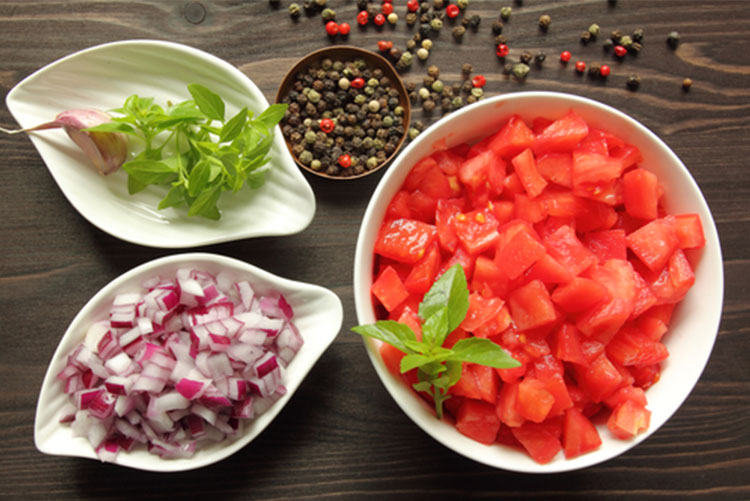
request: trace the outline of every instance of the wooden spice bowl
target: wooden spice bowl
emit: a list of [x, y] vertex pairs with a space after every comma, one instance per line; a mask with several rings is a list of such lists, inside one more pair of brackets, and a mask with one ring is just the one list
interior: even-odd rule
[[303, 164], [293, 150], [293, 146], [288, 137], [284, 135], [285, 142], [292, 156], [299, 167], [311, 173], [324, 178], [339, 180], [349, 180], [361, 178], [379, 170], [393, 159], [402, 146], [408, 134], [411, 114], [411, 104], [404, 83], [389, 61], [374, 52], [351, 46], [331, 46], [311, 52], [298, 61], [286, 74], [277, 92], [275, 101], [280, 104], [290, 91], [295, 83], [295, 75], [312, 67], [320, 67], [323, 60], [328, 59], [335, 61], [349, 62], [359, 59], [363, 59], [370, 70], [380, 69], [391, 82], [391, 86], [397, 90], [398, 94], [399, 105], [403, 108], [403, 132], [400, 137], [393, 152], [375, 167], [359, 174], [345, 175], [330, 175], [322, 170], [316, 170], [307, 165]]

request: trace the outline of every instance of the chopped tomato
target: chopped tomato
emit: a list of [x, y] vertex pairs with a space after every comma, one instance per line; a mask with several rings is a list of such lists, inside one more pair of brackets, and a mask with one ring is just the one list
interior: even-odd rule
[[626, 439], [631, 438], [648, 428], [650, 422], [651, 412], [643, 406], [631, 400], [626, 400], [613, 409], [607, 422], [607, 426], [612, 433], [617, 437], [621, 439]]
[[520, 331], [537, 328], [553, 322], [557, 317], [554, 306], [545, 285], [540, 280], [534, 280], [511, 292], [508, 298], [508, 303], [512, 317]]
[[495, 442], [500, 426], [500, 421], [495, 412], [495, 407], [487, 402], [471, 399], [466, 399], [458, 409], [456, 416], [456, 429], [463, 434], [481, 443], [489, 445]]
[[632, 325], [626, 325], [619, 331], [607, 345], [606, 350], [609, 359], [620, 364], [625, 366], [638, 365], [651, 365], [660, 362], [668, 357], [668, 350], [662, 343], [652, 340]]
[[657, 219], [641, 227], [628, 235], [627, 240], [628, 246], [649, 269], [654, 272], [658, 272], [663, 269], [678, 246], [679, 240], [673, 226], [663, 219]]
[[454, 218], [454, 225], [457, 237], [460, 243], [469, 254], [476, 255], [481, 253], [495, 246], [499, 238], [498, 228], [499, 224], [492, 214], [488, 209], [483, 209], [470, 212], [457, 214]]
[[547, 185], [546, 181], [538, 172], [533, 154], [530, 148], [527, 148], [513, 158], [511, 162], [526, 192], [530, 198], [534, 198], [541, 194]]
[[568, 153], [553, 153], [541, 156], [537, 160], [536, 166], [537, 170], [542, 177], [549, 181], [568, 188], [572, 188], [572, 181], [571, 177], [572, 171], [572, 156]]
[[673, 227], [678, 240], [678, 248], [683, 249], [687, 249], [702, 248], [705, 244], [705, 238], [700, 218], [698, 214], [679, 214], [681, 215], [668, 216], [664, 219]]
[[544, 421], [549, 413], [554, 403], [554, 398], [551, 393], [547, 391], [543, 382], [537, 379], [528, 377], [521, 381], [518, 386], [517, 405], [519, 414], [525, 419], [538, 423]]
[[580, 333], [576, 327], [570, 323], [565, 323], [556, 330], [555, 341], [555, 348], [553, 352], [557, 358], [562, 361], [583, 365], [587, 365], [588, 361], [585, 356], [581, 347]]
[[623, 176], [623, 185], [625, 209], [627, 213], [636, 218], [647, 220], [652, 220], [658, 218], [658, 204], [660, 192], [657, 176], [651, 172], [641, 168], [637, 168], [627, 172]]
[[372, 293], [389, 312], [393, 310], [406, 299], [409, 297], [409, 293], [403, 284], [395, 269], [390, 266], [386, 266], [373, 284], [371, 288]]
[[440, 261], [441, 257], [437, 242], [431, 245], [423, 258], [415, 264], [404, 281], [404, 286], [408, 292], [421, 298], [430, 288], [435, 279], [440, 266]]
[[598, 449], [602, 442], [600, 437], [596, 428], [586, 416], [579, 410], [574, 407], [566, 410], [563, 427], [562, 443], [564, 455], [567, 459], [571, 459], [585, 453]]
[[497, 155], [504, 158], [511, 158], [528, 147], [532, 146], [535, 140], [534, 134], [520, 117], [516, 116], [512, 116], [509, 120], [494, 136], [490, 136], [490, 140], [487, 147]]
[[435, 226], [414, 220], [406, 219], [398, 219], [387, 223], [382, 227], [378, 238], [375, 244], [375, 253], [405, 263], [415, 263], [423, 257], [427, 249], [437, 236], [437, 231]]
[[576, 235], [574, 230], [569, 226], [562, 226], [544, 240], [544, 245], [550, 255], [569, 270], [574, 276], [579, 274], [594, 264], [598, 261], [597, 257], [583, 245]]
[[546, 252], [544, 246], [527, 231], [517, 231], [507, 242], [503, 242], [501, 247], [499, 247], [495, 255], [495, 262], [503, 269], [504, 275], [511, 279], [517, 278], [542, 257]]
[[526, 422], [522, 426], [510, 429], [513, 435], [529, 454], [533, 460], [540, 464], [544, 464], [548, 463], [559, 453], [562, 448], [560, 441], [555, 435], [550, 432], [549, 428], [539, 424], [531, 422]]
[[535, 137], [532, 147], [535, 154], [539, 155], [547, 153], [559, 153], [570, 152], [589, 134], [589, 128], [585, 121], [578, 115], [572, 111], [559, 119], [554, 121]]

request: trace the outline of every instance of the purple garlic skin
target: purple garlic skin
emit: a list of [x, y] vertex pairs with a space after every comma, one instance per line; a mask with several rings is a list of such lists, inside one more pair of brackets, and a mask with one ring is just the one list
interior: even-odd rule
[[82, 130], [111, 120], [109, 115], [99, 110], [91, 109], [74, 109], [59, 113], [54, 121], [40, 127], [36, 129], [61, 127], [84, 153], [102, 175], [108, 175], [116, 171], [125, 162], [128, 152], [128, 143], [125, 134], [117, 132], [99, 132]]

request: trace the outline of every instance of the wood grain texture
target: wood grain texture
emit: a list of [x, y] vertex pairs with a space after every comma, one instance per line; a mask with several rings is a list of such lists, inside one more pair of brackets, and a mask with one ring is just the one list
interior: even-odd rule
[[[750, 14], [745, 0], [619, 0], [614, 6], [606, 0], [526, 0], [522, 3], [471, 0], [469, 10], [483, 18], [478, 33], [468, 32], [461, 44], [454, 43], [446, 27], [437, 38], [428, 64], [438, 64], [445, 82], [459, 81], [461, 63], [468, 62], [488, 78], [487, 95], [525, 90], [556, 90], [591, 97], [625, 111], [655, 132], [680, 156], [700, 186], [714, 214], [722, 243], [726, 277], [723, 318], [714, 352], [696, 389], [668, 423], [642, 444], [618, 458], [583, 471], [547, 476], [519, 475], [482, 466], [449, 451], [425, 434], [402, 413], [381, 385], [358, 337], [348, 331], [356, 323], [351, 284], [356, 234], [368, 200], [382, 173], [345, 185], [308, 176], [319, 204], [313, 223], [301, 234], [280, 238], [257, 238], [196, 249], [237, 257], [284, 276], [325, 286], [340, 295], [345, 307], [344, 328], [276, 421], [253, 443], [225, 461], [197, 471], [164, 475], [134, 471], [86, 460], [44, 456], [33, 445], [33, 421], [37, 395], [46, 367], [62, 333], [84, 303], [111, 279], [141, 263], [172, 252], [127, 244], [94, 228], [69, 206], [26, 136], [0, 136], [0, 240], [0, 322], [3, 339], [0, 351], [0, 499], [161, 499], [172, 497], [243, 499], [421, 499], [425, 498], [596, 499], [750, 499], [750, 440], [750, 287], [750, 175], [747, 168], [750, 155]], [[122, 39], [155, 38], [188, 44], [227, 60], [249, 75], [271, 101], [286, 70], [303, 54], [330, 43], [318, 18], [289, 19], [285, 0], [277, 10], [263, 0], [203, 0], [200, 7], [184, 0], [17, 0], [0, 0], [0, 86], [3, 96], [24, 77], [58, 58], [93, 45]], [[522, 83], [502, 75], [502, 62], [495, 58], [489, 26], [504, 4], [515, 8], [505, 30], [514, 60], [523, 50], [547, 52], [547, 61]], [[577, 35], [595, 21], [604, 32], [645, 28], [646, 36], [642, 53], [619, 64], [602, 52], [600, 42], [581, 47]], [[412, 34], [403, 21], [404, 2], [396, 2], [402, 19], [396, 28], [353, 30], [348, 43], [373, 50], [378, 39], [390, 38], [401, 48]], [[610, 62], [614, 72], [606, 82], [592, 81], [559, 64], [556, 57], [563, 48], [590, 62]], [[351, 0], [328, 0], [340, 18], [353, 24], [357, 5]], [[643, 83], [637, 92], [626, 91], [625, 80], [630, 73], [640, 74]], [[666, 48], [665, 36], [675, 29], [683, 35], [677, 51]], [[420, 81], [427, 66], [417, 62], [403, 79]], [[545, 12], [553, 18], [547, 34], [538, 30], [535, 19]], [[414, 119], [430, 124], [440, 117], [415, 109]], [[13, 127], [12, 116], [1, 106], [0, 126]], [[695, 80], [691, 91], [683, 92], [679, 86], [686, 75]]]

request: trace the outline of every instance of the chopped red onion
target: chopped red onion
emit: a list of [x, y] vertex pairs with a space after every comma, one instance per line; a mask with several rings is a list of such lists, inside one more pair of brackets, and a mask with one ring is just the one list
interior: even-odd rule
[[71, 399], [62, 410], [59, 421], [71, 423], [74, 435], [86, 437], [102, 461], [114, 461], [121, 451], [130, 451], [138, 444], [146, 444], [149, 451], [164, 458], [190, 458], [201, 441], [220, 441], [241, 432], [242, 420], [254, 419], [287, 392], [282, 383], [283, 371], [302, 346], [303, 340], [292, 321], [293, 310], [282, 294], [259, 296], [248, 281], [235, 279], [225, 271], [215, 276], [202, 270], [179, 269], [173, 278], [151, 277], [143, 281], [144, 293], [129, 292], [116, 295], [109, 309], [108, 319], [93, 323], [86, 333], [85, 340], [69, 354], [66, 366], [56, 375]]

